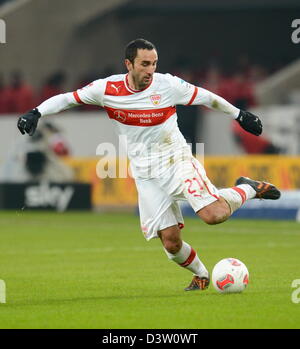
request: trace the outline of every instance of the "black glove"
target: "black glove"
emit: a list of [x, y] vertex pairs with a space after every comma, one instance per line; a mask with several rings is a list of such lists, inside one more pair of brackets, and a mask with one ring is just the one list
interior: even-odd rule
[[38, 120], [41, 116], [41, 113], [37, 110], [39, 109], [36, 108], [23, 115], [18, 119], [18, 123], [17, 124], [18, 128], [23, 135], [26, 133], [28, 133], [30, 137], [31, 136], [33, 135], [37, 127], [38, 121]]
[[243, 129], [257, 136], [259, 136], [262, 132], [262, 125], [261, 121], [258, 117], [251, 113], [246, 111], [240, 110], [239, 117], [238, 115], [237, 121]]

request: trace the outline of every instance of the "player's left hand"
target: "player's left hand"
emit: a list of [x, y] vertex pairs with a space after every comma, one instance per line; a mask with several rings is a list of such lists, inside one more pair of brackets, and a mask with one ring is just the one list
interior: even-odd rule
[[38, 121], [38, 120], [41, 116], [41, 113], [37, 110], [39, 109], [35, 108], [27, 113], [27, 114], [22, 115], [18, 120], [17, 127], [18, 125], [18, 128], [23, 135], [26, 133], [28, 133], [30, 137], [31, 136], [33, 135], [37, 127]]
[[247, 111], [240, 110], [239, 117], [238, 115], [237, 121], [243, 129], [257, 136], [259, 136], [262, 132], [262, 124], [260, 119], [255, 115]]

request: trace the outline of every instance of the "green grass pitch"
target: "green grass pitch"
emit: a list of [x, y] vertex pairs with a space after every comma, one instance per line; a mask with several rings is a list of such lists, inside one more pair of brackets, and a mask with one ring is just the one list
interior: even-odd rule
[[0, 304], [0, 328], [38, 328], [165, 329], [240, 328], [300, 328], [300, 303], [292, 303], [292, 281], [300, 278], [299, 252], [300, 248], [300, 223], [281, 221], [231, 220], [216, 226], [209, 226], [197, 219], [187, 218], [182, 233], [183, 239], [192, 245], [211, 272], [215, 263], [226, 257], [234, 257], [242, 260], [249, 267], [250, 281], [247, 289], [241, 294], [222, 295], [217, 293], [211, 285], [207, 291], [184, 292], [183, 288], [190, 282], [192, 274], [168, 260], [158, 239], [146, 243], [139, 229], [139, 220], [137, 216], [126, 214], [68, 213], [12, 212], [0, 212], [0, 278], [6, 282], [6, 303]]

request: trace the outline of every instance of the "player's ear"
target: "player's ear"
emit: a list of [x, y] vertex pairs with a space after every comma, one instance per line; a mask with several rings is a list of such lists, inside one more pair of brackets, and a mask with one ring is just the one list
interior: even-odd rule
[[131, 71], [133, 69], [133, 65], [131, 61], [129, 59], [125, 59], [125, 64], [128, 71]]

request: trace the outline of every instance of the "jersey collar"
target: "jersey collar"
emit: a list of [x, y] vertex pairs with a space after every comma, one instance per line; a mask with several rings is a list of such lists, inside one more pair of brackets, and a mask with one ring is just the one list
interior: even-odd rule
[[128, 91], [132, 93], [138, 93], [144, 91], [150, 87], [153, 81], [154, 77], [154, 74], [151, 81], [149, 85], [143, 89], [141, 90], [136, 90], [129, 87], [128, 76], [128, 72], [125, 76], [124, 81], [125, 86]]

